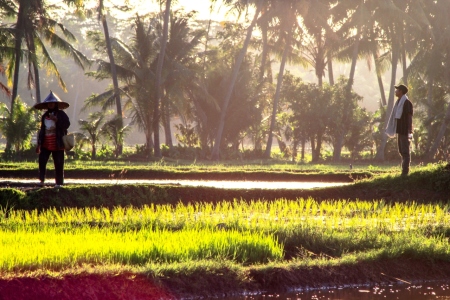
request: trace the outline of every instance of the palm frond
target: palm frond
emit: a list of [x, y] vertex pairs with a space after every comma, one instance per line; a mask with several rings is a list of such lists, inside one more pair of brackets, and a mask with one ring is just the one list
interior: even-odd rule
[[[101, 60], [97, 60], [98, 67], [97, 68], [97, 72], [93, 73], [89, 73], [97, 79], [100, 79], [111, 78], [111, 65], [109, 62]], [[120, 65], [116, 64], [116, 71], [117, 75], [120, 80], [127, 81], [131, 80], [137, 76], [133, 71]]]
[[74, 48], [70, 43], [63, 39], [52, 31], [47, 29], [43, 30], [42, 34], [45, 40], [49, 42], [52, 47], [62, 50], [65, 54], [71, 57], [78, 66], [84, 70], [85, 66], [90, 66], [91, 62], [84, 54]]
[[55, 75], [58, 80], [59, 84], [64, 91], [67, 91], [66, 85], [61, 76], [56, 65], [51, 56], [48, 52], [45, 46], [40, 39], [36, 39], [36, 46], [39, 46], [43, 54], [43, 60], [46, 65], [48, 70]]
[[11, 18], [16, 17], [18, 9], [17, 5], [12, 1], [10, 0], [2, 0], [4, 1], [0, 1], [0, 10], [3, 11], [5, 16]]
[[73, 42], [77, 41], [76, 37], [61, 23], [60, 23], [55, 20], [48, 18], [45, 20], [47, 25], [49, 26], [52, 31], [54, 31], [54, 28], [57, 27], [60, 29], [63, 34], [68, 40], [69, 41]]
[[98, 107], [100, 106], [102, 111], [106, 111], [111, 108], [114, 107], [115, 103], [114, 90], [110, 89], [101, 94], [93, 94], [86, 99], [82, 108], [81, 111], [84, 112], [89, 109], [94, 107]]
[[0, 89], [7, 97], [11, 97], [11, 92], [9, 88], [2, 83], [0, 81]]

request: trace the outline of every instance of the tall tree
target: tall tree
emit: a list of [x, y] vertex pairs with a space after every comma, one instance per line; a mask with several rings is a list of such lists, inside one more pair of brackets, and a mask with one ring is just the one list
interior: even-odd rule
[[156, 76], [155, 88], [156, 94], [154, 105], [153, 116], [154, 143], [154, 157], [161, 157], [160, 141], [159, 136], [160, 109], [160, 104], [162, 96], [162, 72], [165, 55], [169, 29], [171, 2], [171, 0], [166, 0], [166, 4], [165, 8], [163, 24], [163, 32], [162, 39], [160, 42], [160, 48], [155, 76]]
[[[88, 59], [71, 45], [69, 41], [75, 41], [75, 37], [62, 25], [48, 16], [45, 0], [19, 0], [17, 1], [3, 2], [1, 6], [1, 11], [6, 15], [12, 17], [16, 16], [16, 22], [14, 26], [15, 46], [14, 44], [14, 56], [9, 63], [8, 70], [13, 73], [13, 82], [10, 113], [14, 114], [15, 103], [18, 93], [20, 65], [24, 57], [24, 52], [21, 45], [25, 42], [28, 51], [25, 52], [29, 64], [28, 73], [28, 84], [30, 89], [33, 85], [36, 89], [36, 101], [40, 103], [39, 66], [40, 62], [39, 55], [46, 64], [47, 69], [57, 76], [61, 86], [65, 89], [65, 84], [60, 75], [56, 65], [52, 59], [44, 44], [44, 41], [48, 42], [51, 47], [58, 48], [73, 58], [77, 65], [83, 67], [89, 63]], [[80, 3], [71, 0], [67, 0], [63, 3], [70, 4], [80, 5]], [[6, 149], [10, 150], [11, 142], [7, 139]], [[64, 38], [60, 37], [57, 33], [58, 27]]]
[[[104, 2], [103, 0], [99, 0], [98, 8], [97, 9], [98, 13], [97, 18], [101, 23], [103, 28], [106, 45], [107, 54], [109, 59], [114, 90], [114, 94], [116, 109], [117, 120], [114, 124], [120, 127], [117, 129], [120, 131], [123, 126], [123, 116], [121, 98], [120, 94], [116, 67], [115, 60], [111, 44], [111, 40], [107, 21], [105, 13]], [[117, 151], [118, 155], [122, 154], [123, 149], [123, 145], [122, 140], [118, 147]]]
[[[60, 49], [73, 58], [77, 65], [83, 67], [89, 63], [88, 59], [80, 52], [75, 49], [69, 42], [76, 40], [74, 36], [65, 28], [63, 24], [59, 23], [48, 16], [46, 4], [44, 0], [34, 0], [30, 1], [24, 0], [19, 0], [16, 2], [8, 2], [10, 7], [2, 6], [2, 10], [9, 16], [16, 16], [16, 22], [14, 26], [15, 36], [15, 52], [14, 59], [10, 63], [11, 67], [9, 69], [13, 70], [13, 83], [11, 105], [14, 101], [18, 94], [18, 84], [20, 68], [20, 64], [23, 59], [22, 45], [24, 42], [28, 51], [27, 56], [30, 65], [28, 78], [30, 86], [34, 86], [37, 90], [36, 95], [36, 101], [40, 103], [39, 82], [39, 61], [37, 53], [39, 49], [47, 68], [57, 76], [61, 85], [65, 90], [65, 85], [60, 76], [56, 66], [49, 53], [44, 45], [44, 41], [48, 42], [51, 46]], [[64, 3], [69, 5], [74, 4], [78, 7], [81, 5], [79, 1], [69, 0], [65, 0]], [[56, 32], [58, 28], [65, 38], [60, 37]], [[30, 71], [34, 70], [34, 77]]]
[[304, 39], [306, 43], [303, 47], [303, 53], [308, 63], [314, 68], [319, 87], [322, 87], [323, 79], [327, 66], [329, 70], [330, 85], [334, 85], [334, 79], [332, 71], [333, 48], [337, 43], [339, 39], [332, 25], [330, 25], [331, 17], [331, 7], [335, 1], [333, 0], [320, 0], [318, 1], [310, 2], [310, 6], [308, 10], [308, 14], [303, 18], [303, 24], [307, 33]]
[[[341, 35], [347, 35], [351, 45], [347, 49], [351, 51], [351, 67], [346, 90], [348, 99], [351, 99], [352, 90], [356, 68], [356, 65], [361, 53], [360, 48], [361, 40], [366, 27], [364, 26], [369, 16], [369, 13], [365, 4], [365, 0], [361, 0], [357, 2], [347, 3], [342, 2], [334, 7], [336, 11], [349, 8], [348, 5], [351, 5], [350, 10], [353, 11], [348, 21], [340, 29]], [[342, 123], [338, 124], [338, 128], [339, 133], [333, 147], [333, 161], [339, 161], [341, 157], [341, 153], [345, 140], [345, 136], [349, 128], [350, 113], [350, 101], [346, 101], [344, 102]]]
[[[156, 27], [158, 22], [150, 22], [147, 24], [141, 17], [137, 16], [134, 21], [134, 32], [131, 41], [131, 43], [127, 44], [115, 38], [111, 38], [111, 44], [116, 56], [116, 67], [118, 79], [123, 84], [118, 90], [128, 99], [124, 104], [124, 110], [128, 110], [134, 123], [145, 133], [146, 141], [146, 149], [150, 157], [153, 147], [153, 124], [152, 126], [153, 104], [155, 94], [153, 89], [155, 80], [155, 63], [158, 51], [156, 41], [158, 37]], [[104, 112], [115, 105], [114, 90], [110, 89], [99, 95], [93, 95], [85, 101], [85, 105], [82, 110], [96, 106], [100, 106]], [[111, 67], [109, 61], [99, 59], [97, 61], [98, 67], [97, 71], [91, 74], [97, 79], [111, 78]], [[103, 52], [106, 46], [105, 40], [101, 36], [99, 32], [89, 32], [88, 37], [92, 40], [99, 52]]]
[[[431, 87], [434, 81], [447, 90], [446, 101], [447, 109], [436, 137], [432, 141], [430, 128], [428, 131], [428, 141], [426, 151], [426, 157], [429, 161], [433, 159], [447, 132], [450, 121], [450, 65], [450, 2], [435, 2], [428, 7], [433, 17], [431, 26], [433, 34], [432, 46], [427, 49], [428, 55], [425, 55], [426, 59], [418, 65], [425, 66], [425, 71]], [[432, 86], [428, 92], [429, 96], [433, 90]], [[431, 114], [429, 114], [427, 119], [431, 119]], [[429, 99], [427, 105], [431, 104]], [[411, 66], [415, 66], [414, 61]]]
[[102, 131], [102, 127], [104, 123], [106, 115], [103, 111], [91, 113], [87, 120], [80, 119], [78, 122], [80, 126], [81, 131], [86, 133], [89, 141], [91, 145], [91, 158], [96, 159], [97, 150], [96, 145], [99, 139], [103, 133]]
[[398, 64], [401, 58], [403, 46], [401, 36], [404, 35], [404, 30], [405, 26], [410, 25], [418, 31], [423, 30], [422, 25], [423, 19], [415, 19], [406, 13], [416, 4], [416, 0], [410, 0], [408, 1], [395, 1], [386, 2], [383, 6], [384, 13], [379, 20], [380, 25], [385, 32], [387, 37], [390, 42], [391, 60], [391, 74], [390, 91], [388, 100], [387, 111], [384, 122], [380, 123], [380, 131], [382, 132], [381, 141], [377, 149], [375, 159], [379, 161], [383, 161], [385, 156], [385, 150], [388, 138], [385, 133], [385, 124], [387, 124], [393, 107], [395, 94], [394, 87], [397, 83], [396, 81]]
[[[199, 30], [192, 30], [190, 24], [196, 14], [192, 12], [184, 14], [180, 12], [172, 12], [170, 20], [169, 33], [165, 58], [162, 90], [163, 90], [161, 109], [162, 122], [165, 134], [165, 144], [171, 148], [173, 147], [171, 126], [170, 125], [170, 119], [174, 113], [184, 116], [189, 113], [189, 104], [186, 100], [186, 93], [188, 86], [193, 84], [194, 79], [198, 78], [198, 74], [205, 74], [204, 64], [203, 67], [197, 63], [196, 58], [199, 57], [198, 53], [201, 40], [205, 35], [205, 31], [201, 29]], [[207, 55], [203, 52], [203, 60], [206, 60]]]
[[220, 156], [220, 148], [224, 126], [226, 116], [229, 102], [232, 95], [239, 71], [240, 68], [243, 61], [249, 45], [253, 30], [256, 24], [261, 10], [264, 2], [264, 0], [258, 0], [252, 22], [248, 27], [246, 37], [241, 50], [236, 60], [230, 80], [228, 91], [226, 95], [222, 104], [220, 118], [214, 145], [211, 155], [211, 160], [218, 160]]
[[[268, 133], [268, 138], [264, 156], [266, 158], [270, 158], [274, 131], [276, 126], [276, 116], [279, 108], [278, 105], [282, 85], [285, 66], [287, 61], [290, 57], [289, 54], [293, 52], [294, 42], [298, 42], [301, 38], [303, 32], [297, 18], [301, 16], [305, 17], [309, 11], [309, 3], [305, 1], [294, 1], [275, 2], [274, 7], [277, 13], [273, 16], [278, 19], [278, 25], [279, 31], [278, 33], [280, 45], [283, 45], [284, 49], [282, 54], [279, 72], [277, 80], [277, 85], [272, 106], [272, 112], [270, 118], [270, 127]], [[303, 62], [298, 55], [296, 62]]]

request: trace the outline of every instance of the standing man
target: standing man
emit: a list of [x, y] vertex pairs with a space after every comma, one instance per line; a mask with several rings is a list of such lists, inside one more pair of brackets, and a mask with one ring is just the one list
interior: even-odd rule
[[399, 153], [402, 158], [402, 176], [408, 176], [411, 158], [410, 144], [411, 144], [413, 129], [412, 123], [413, 113], [413, 106], [411, 102], [407, 97], [408, 89], [405, 85], [402, 84], [395, 87], [395, 94], [398, 99], [394, 105], [386, 130], [386, 134], [391, 138], [397, 135], [398, 149]]

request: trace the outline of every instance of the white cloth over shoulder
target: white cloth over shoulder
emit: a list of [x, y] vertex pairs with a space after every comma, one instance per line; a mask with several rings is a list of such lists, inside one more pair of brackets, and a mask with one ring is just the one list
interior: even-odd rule
[[56, 124], [55, 126], [55, 121], [47, 117], [44, 119], [44, 123], [46, 130], [50, 130], [55, 128]]
[[397, 122], [396, 120], [401, 118], [405, 101], [409, 98], [405, 95], [403, 95], [400, 100], [396, 102], [394, 106], [387, 125], [385, 132], [388, 136], [392, 138], [395, 137], [396, 133]]

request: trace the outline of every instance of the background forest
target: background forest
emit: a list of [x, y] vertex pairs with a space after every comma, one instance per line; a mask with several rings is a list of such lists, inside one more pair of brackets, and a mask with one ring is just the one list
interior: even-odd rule
[[[72, 106], [66, 110], [72, 122], [70, 130], [77, 135], [77, 157], [87, 159], [152, 159], [164, 156], [179, 159], [240, 159], [283, 158], [295, 161], [388, 160], [398, 158], [395, 142], [384, 134], [384, 128], [395, 101], [394, 85], [402, 83], [410, 88], [409, 96], [415, 107], [413, 152], [424, 161], [449, 159], [450, 128], [450, 1], [428, 0], [282, 0], [210, 0], [196, 1], [199, 7], [210, 12], [211, 19], [201, 19], [198, 12], [180, 9], [184, 1], [154, 1], [144, 6], [135, 1], [126, 1], [118, 5], [111, 1], [92, 1], [0, 0], [0, 61], [1, 115], [0, 128], [5, 144], [3, 159], [32, 156], [38, 116], [31, 106], [43, 100], [51, 89]], [[224, 12], [222, 20], [211, 17], [219, 11]]]

